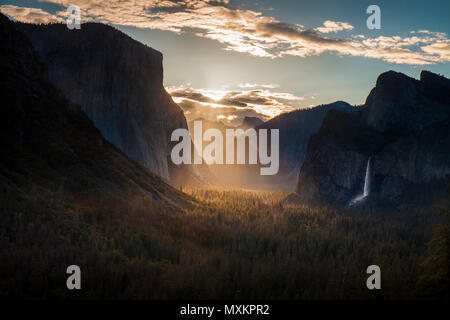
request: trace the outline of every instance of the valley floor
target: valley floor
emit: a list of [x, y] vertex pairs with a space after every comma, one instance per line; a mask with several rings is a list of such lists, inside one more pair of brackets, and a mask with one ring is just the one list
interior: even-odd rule
[[[56, 202], [29, 197], [19, 204], [12, 199], [2, 202], [0, 221], [0, 295], [7, 297], [46, 298], [217, 299], [400, 299], [420, 298], [427, 293], [442, 296], [442, 288], [433, 284], [440, 271], [429, 267], [426, 261], [434, 253], [433, 248], [425, 245], [432, 237], [432, 229], [446, 217], [436, 208], [384, 212], [287, 205], [282, 201], [288, 194], [281, 192], [258, 192], [234, 190], [189, 189], [183, 190], [198, 200], [199, 204], [193, 208], [174, 213], [162, 207], [155, 207], [144, 198], [129, 200], [111, 198]], [[72, 264], [79, 265], [83, 274], [82, 290], [76, 292], [65, 289], [66, 267]], [[382, 275], [382, 290], [371, 290], [366, 287], [367, 267], [373, 264], [380, 266]]]

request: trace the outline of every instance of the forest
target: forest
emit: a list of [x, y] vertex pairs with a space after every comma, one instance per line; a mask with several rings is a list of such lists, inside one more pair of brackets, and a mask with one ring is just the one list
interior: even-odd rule
[[[244, 190], [190, 189], [184, 191], [194, 198], [192, 207], [177, 212], [163, 206], [159, 207], [143, 196], [125, 200], [114, 195], [94, 194], [64, 196], [64, 191], [53, 192], [42, 189], [19, 195], [13, 192], [3, 192], [1, 196], [0, 231], [0, 296], [9, 298], [128, 299], [390, 299], [449, 298], [449, 259], [450, 237], [448, 211], [437, 206], [433, 207], [384, 211], [317, 206], [293, 205], [284, 201], [287, 193]], [[82, 273], [82, 290], [66, 290], [66, 267], [73, 264], [79, 265]], [[382, 290], [368, 290], [366, 286], [366, 267], [373, 264], [380, 266]]]

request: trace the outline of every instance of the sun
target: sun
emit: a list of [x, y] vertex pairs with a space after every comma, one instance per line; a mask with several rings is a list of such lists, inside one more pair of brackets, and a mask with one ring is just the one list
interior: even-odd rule
[[217, 102], [221, 100], [226, 96], [228, 92], [226, 90], [214, 89], [198, 89], [198, 91], [202, 93], [205, 96]]

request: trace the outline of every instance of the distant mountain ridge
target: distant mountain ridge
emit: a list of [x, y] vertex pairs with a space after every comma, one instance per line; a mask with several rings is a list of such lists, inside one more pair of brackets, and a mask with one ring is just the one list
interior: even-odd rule
[[[74, 103], [79, 105], [108, 141], [114, 144], [132, 158], [156, 174], [172, 182], [183, 176], [189, 168], [174, 165], [170, 160], [170, 151], [173, 144], [170, 140], [171, 133], [178, 128], [188, 128], [182, 109], [175, 104], [163, 86], [162, 54], [155, 50], [131, 38], [113, 27], [96, 23], [85, 23], [80, 30], [70, 31], [64, 24], [36, 25], [16, 23], [17, 27], [31, 39], [35, 49], [48, 66], [46, 74], [52, 83], [57, 87]], [[186, 175], [192, 175], [191, 171]]]
[[242, 128], [240, 129], [246, 130], [251, 128], [255, 128], [260, 125], [264, 124], [264, 121], [256, 117], [251, 117], [245, 116], [242, 121], [239, 125], [228, 125], [223, 122], [219, 120], [214, 121], [201, 118], [189, 121], [188, 126], [192, 136], [192, 132], [193, 134], [194, 121], [202, 121], [202, 130], [205, 131], [209, 129], [219, 129], [225, 137], [226, 129], [237, 129]]
[[331, 110], [338, 110], [345, 113], [354, 114], [360, 109], [342, 101], [337, 101], [329, 104], [321, 105], [307, 109], [302, 109], [282, 114], [258, 126], [257, 129], [280, 129], [280, 170], [278, 174], [273, 177], [266, 177], [265, 182], [277, 186], [282, 186], [283, 189], [294, 190], [298, 180], [298, 174], [305, 157], [308, 142], [311, 136], [318, 131], [327, 113]]
[[[352, 114], [356, 113], [360, 108], [354, 107], [343, 101], [336, 101], [336, 102], [307, 109], [302, 109], [282, 114], [265, 122], [258, 118], [246, 117], [241, 124], [235, 127], [226, 125], [219, 121], [211, 121], [203, 119], [197, 119], [202, 121], [204, 131], [211, 128], [219, 129], [225, 137], [225, 129], [235, 129], [240, 128], [245, 130], [250, 128], [271, 130], [272, 129], [279, 129], [279, 140], [280, 166], [279, 171], [276, 175], [266, 176], [261, 176], [260, 171], [260, 165], [241, 164], [239, 165], [211, 165], [210, 168], [215, 174], [214, 183], [221, 185], [253, 188], [260, 189], [278, 189], [289, 191], [294, 190], [297, 183], [298, 173], [302, 164], [306, 151], [306, 147], [310, 136], [318, 131], [323, 120], [328, 111], [334, 109]], [[192, 136], [193, 124], [193, 120], [189, 124]], [[245, 149], [248, 155], [248, 143]], [[268, 150], [270, 150], [270, 138], [269, 145]]]
[[369, 156], [372, 160], [370, 195], [365, 203], [376, 205], [396, 205], [426, 203], [443, 200], [448, 189], [450, 174], [450, 129], [449, 125], [450, 107], [450, 80], [427, 71], [422, 71], [419, 81], [391, 70], [379, 76], [364, 105], [357, 114], [351, 115], [336, 111], [330, 111], [325, 118], [319, 132], [311, 137], [304, 162], [300, 172], [297, 188], [297, 196], [300, 201], [338, 204], [347, 205], [363, 188], [365, 172]]
[[245, 116], [241, 124], [240, 125], [241, 128], [254, 128], [264, 123], [264, 121], [257, 117], [253, 117]]

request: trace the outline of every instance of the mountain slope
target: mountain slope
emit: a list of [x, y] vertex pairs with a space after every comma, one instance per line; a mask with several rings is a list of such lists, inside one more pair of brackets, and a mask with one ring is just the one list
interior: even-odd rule
[[172, 100], [163, 86], [162, 54], [134, 40], [112, 27], [96, 23], [85, 23], [80, 30], [69, 30], [62, 24], [41, 25], [17, 24], [20, 29], [30, 38], [37, 52], [48, 66], [46, 74], [51, 82], [57, 87], [74, 103], [80, 106], [85, 113], [94, 123], [106, 139], [123, 151], [129, 156], [154, 173], [169, 180], [180, 176], [179, 170], [190, 170], [173, 164], [170, 160], [170, 151], [173, 144], [170, 140], [170, 136], [174, 129], [187, 127], [183, 112]]

